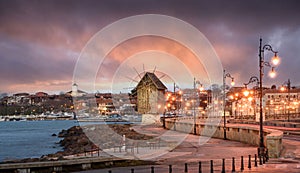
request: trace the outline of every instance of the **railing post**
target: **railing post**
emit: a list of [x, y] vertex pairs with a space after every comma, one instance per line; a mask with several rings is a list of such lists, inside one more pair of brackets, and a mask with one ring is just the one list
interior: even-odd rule
[[210, 172], [213, 173], [214, 172], [213, 165], [213, 160], [210, 160], [210, 168], [211, 166]]
[[112, 173], [112, 171], [110, 170], [108, 170], [108, 173]]
[[235, 169], [235, 159], [236, 158], [232, 157], [232, 172], [233, 172], [237, 171]]
[[132, 167], [131, 172], [132, 173], [134, 173], [134, 169]]
[[154, 173], [154, 168], [155, 167], [151, 166], [151, 173]]
[[172, 165], [169, 165], [169, 173], [172, 173]]
[[257, 154], [255, 154], [255, 162], [254, 166], [257, 167], [258, 166], [257, 163]]
[[222, 169], [221, 173], [225, 173], [225, 159], [223, 157], [222, 162]]
[[202, 173], [202, 164], [200, 160], [199, 163], [199, 168], [198, 172], [201, 173]]
[[240, 168], [242, 172], [244, 169], [244, 165], [243, 156], [241, 156], [241, 168]]
[[262, 165], [262, 157], [263, 156], [259, 155], [259, 165]]
[[268, 150], [266, 147], [266, 162], [268, 162], [269, 161]]
[[248, 160], [248, 169], [251, 169], [251, 155], [247, 156], [249, 157]]
[[189, 172], [188, 171], [188, 166], [186, 162], [185, 164], [185, 173]]

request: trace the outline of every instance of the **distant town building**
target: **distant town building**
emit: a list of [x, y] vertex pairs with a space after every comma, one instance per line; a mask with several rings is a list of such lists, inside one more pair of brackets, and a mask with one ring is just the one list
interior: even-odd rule
[[[262, 106], [263, 104], [263, 119], [268, 119], [272, 118], [273, 119], [280, 115], [294, 114], [299, 113], [300, 109], [300, 89], [291, 89], [290, 91], [277, 89], [273, 87], [273, 89], [268, 88], [264, 88], [263, 91]], [[253, 119], [258, 120], [259, 116], [259, 91], [255, 88], [250, 90], [249, 91], [246, 97], [244, 93], [245, 89], [244, 87], [237, 87], [227, 93], [228, 100], [231, 104], [231, 111], [234, 118], [245, 119]]]
[[179, 106], [179, 110], [182, 109], [182, 114], [189, 115], [193, 115], [194, 111], [196, 115], [201, 115], [205, 114], [206, 111], [208, 106], [211, 101], [211, 91], [209, 90], [200, 91], [199, 89], [183, 89], [179, 95], [181, 97], [180, 99], [181, 103], [177, 104]]
[[280, 115], [290, 113], [290, 114], [299, 113], [300, 89], [292, 89], [288, 92], [287, 90], [273, 89], [271, 89], [264, 92], [263, 103], [265, 111], [267, 115]]
[[137, 107], [138, 113], [144, 114], [146, 113], [150, 113], [155, 114], [164, 112], [165, 98], [165, 92], [167, 88], [158, 78], [154, 73], [146, 72], [145, 74], [139, 82], [136, 87], [137, 95]]

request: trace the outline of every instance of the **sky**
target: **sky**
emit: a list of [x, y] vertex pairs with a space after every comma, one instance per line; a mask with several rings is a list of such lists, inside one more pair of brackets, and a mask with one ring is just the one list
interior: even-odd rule
[[[233, 0], [229, 1], [215, 0], [206, 1], [196, 0], [100, 0], [80, 0], [17, 0], [0, 0], [0, 93], [10, 93], [25, 92], [34, 93], [38, 91], [45, 91], [51, 93], [57, 93], [70, 90], [73, 80], [73, 74], [79, 57], [86, 44], [91, 40], [96, 33], [112, 23], [124, 18], [136, 15], [149, 14], [160, 14], [175, 17], [190, 24], [199, 30], [208, 40], [216, 52], [223, 66], [235, 79], [237, 87], [247, 82], [251, 76], [258, 76], [258, 56], [259, 38], [263, 39], [263, 44], [270, 44], [278, 53], [282, 63], [276, 69], [278, 73], [276, 79], [271, 79], [265, 74], [264, 85], [269, 86], [274, 84], [278, 86], [290, 79], [293, 86], [300, 86], [300, 77], [299, 72], [300, 56], [300, 1], [294, 0]], [[117, 53], [117, 48], [107, 57], [125, 55]], [[265, 52], [265, 61], [269, 60], [272, 54]], [[158, 45], [152, 45], [152, 48], [158, 47], [167, 41], [161, 40]], [[110, 62], [109, 68], [119, 63]], [[140, 41], [136, 41], [133, 45], [140, 45]], [[136, 78], [136, 76], [129, 76], [129, 78]], [[172, 56], [178, 56], [175, 52]], [[270, 70], [266, 68], [265, 73]]]

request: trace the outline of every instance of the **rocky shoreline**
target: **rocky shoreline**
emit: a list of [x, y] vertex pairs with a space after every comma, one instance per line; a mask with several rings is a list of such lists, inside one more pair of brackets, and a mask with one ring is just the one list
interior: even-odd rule
[[148, 140], [153, 138], [153, 137], [138, 133], [132, 129], [132, 125], [115, 124], [113, 125], [98, 125], [76, 126], [71, 127], [67, 130], [63, 130], [57, 134], [53, 134], [54, 137], [62, 138], [58, 144], [63, 147], [63, 151], [59, 151], [53, 154], [44, 155], [39, 158], [27, 158], [18, 160], [8, 161], [4, 163], [14, 163], [35, 162], [40, 161], [59, 160], [63, 160], [65, 156], [80, 154], [87, 152], [96, 151], [100, 151], [103, 149], [111, 147], [115, 145], [119, 145], [123, 140], [123, 135], [127, 136], [126, 137], [126, 143], [130, 143], [132, 139], [133, 140]]

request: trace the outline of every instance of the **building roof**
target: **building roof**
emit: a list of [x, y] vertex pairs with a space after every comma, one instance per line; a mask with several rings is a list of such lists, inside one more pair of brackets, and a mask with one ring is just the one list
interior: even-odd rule
[[137, 86], [139, 86], [141, 82], [143, 82], [147, 76], [151, 81], [152, 81], [156, 88], [160, 90], [164, 90], [168, 88], [159, 80], [159, 79], [154, 73], [146, 72], [142, 79], [140, 81]]
[[[264, 93], [269, 94], [274, 93], [272, 94], [278, 93], [283, 94], [284, 93], [288, 93], [288, 91], [286, 90], [282, 91], [279, 89], [271, 89], [264, 91]], [[300, 93], [300, 89], [290, 89], [290, 93]]]
[[[87, 92], [81, 90], [77, 90], [77, 93], [82, 94], [87, 94]], [[72, 94], [73, 92], [74, 91], [69, 91], [65, 94]]]
[[35, 96], [48, 96], [48, 94], [44, 92], [39, 92], [35, 93]]
[[31, 94], [27, 93], [15, 93], [17, 94], [13, 94], [13, 96], [29, 96]]

